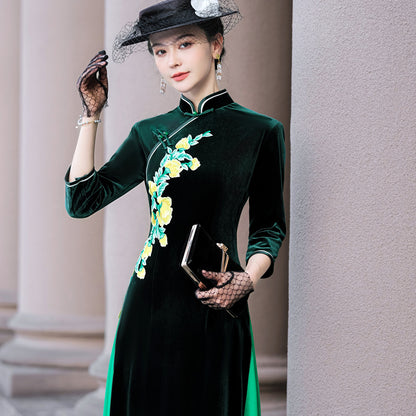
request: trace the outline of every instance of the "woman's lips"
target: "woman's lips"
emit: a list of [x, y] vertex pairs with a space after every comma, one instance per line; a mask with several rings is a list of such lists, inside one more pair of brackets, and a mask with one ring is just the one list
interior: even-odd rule
[[184, 80], [189, 74], [189, 72], [181, 72], [174, 74], [171, 78], [175, 81], [179, 81], [177, 82]]

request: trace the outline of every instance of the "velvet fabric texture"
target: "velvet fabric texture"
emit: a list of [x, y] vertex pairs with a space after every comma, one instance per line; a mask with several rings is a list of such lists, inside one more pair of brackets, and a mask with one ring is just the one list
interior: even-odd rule
[[205, 97], [196, 110], [188, 99], [182, 96], [178, 107], [168, 113], [136, 123], [127, 138], [108, 162], [100, 169], [70, 183], [66, 174], [66, 208], [71, 217], [82, 218], [91, 215], [144, 181], [148, 192], [150, 215], [150, 232], [141, 252], [127, 291], [116, 333], [111, 371], [111, 381], [107, 380], [106, 400], [108, 405], [107, 415], [116, 416], [124, 415], [243, 416], [245, 411], [249, 371], [252, 360], [250, 320], [247, 305], [239, 318], [232, 318], [224, 311], [216, 311], [201, 304], [194, 296], [195, 285], [180, 267], [181, 256], [191, 225], [200, 223], [214, 239], [225, 244], [232, 259], [238, 262], [236, 233], [241, 211], [248, 198], [250, 206], [249, 242], [246, 254], [247, 261], [254, 253], [265, 253], [273, 262], [263, 277], [269, 277], [286, 231], [283, 202], [283, 183], [285, 152], [283, 127], [280, 122], [247, 109], [234, 102], [224, 89]]

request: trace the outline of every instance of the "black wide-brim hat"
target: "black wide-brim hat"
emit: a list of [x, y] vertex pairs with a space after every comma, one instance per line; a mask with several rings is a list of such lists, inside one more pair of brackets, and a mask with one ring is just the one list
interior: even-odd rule
[[224, 28], [224, 33], [227, 33], [241, 18], [238, 7], [233, 0], [166, 0], [142, 10], [139, 14], [139, 18], [135, 22], [129, 23], [125, 26], [116, 38], [113, 49], [113, 60], [117, 62], [123, 62], [125, 58], [137, 49], [134, 45], [149, 40], [150, 35], [167, 30], [208, 21], [219, 18], [221, 18]]

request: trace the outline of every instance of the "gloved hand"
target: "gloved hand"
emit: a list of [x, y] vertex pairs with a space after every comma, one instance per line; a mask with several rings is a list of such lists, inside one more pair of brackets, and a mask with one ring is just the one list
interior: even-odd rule
[[98, 116], [108, 100], [108, 86], [107, 71], [106, 67], [108, 63], [107, 61], [108, 57], [104, 51], [100, 51], [90, 62], [77, 81], [77, 87], [82, 100], [83, 110], [83, 116], [91, 117], [94, 116]]
[[250, 293], [254, 291], [254, 285], [248, 273], [244, 272], [229, 271], [224, 273], [220, 272], [202, 271], [202, 273], [207, 279], [214, 280], [216, 283], [215, 287], [207, 290], [197, 289], [195, 293], [197, 298], [204, 304], [214, 309], [229, 309], [238, 301]]

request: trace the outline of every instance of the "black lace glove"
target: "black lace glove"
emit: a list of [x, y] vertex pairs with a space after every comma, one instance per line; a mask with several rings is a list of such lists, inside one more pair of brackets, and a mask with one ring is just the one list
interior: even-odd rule
[[107, 71], [106, 67], [108, 63], [107, 61], [108, 57], [104, 51], [100, 51], [90, 62], [77, 81], [77, 87], [82, 101], [83, 109], [83, 116], [91, 117], [92, 116], [98, 116], [101, 111], [107, 102], [108, 96], [108, 86]]
[[216, 286], [207, 290], [197, 289], [195, 293], [197, 298], [204, 304], [214, 309], [228, 309], [245, 296], [254, 291], [254, 285], [248, 273], [244, 272], [238, 272], [230, 271], [222, 273], [218, 272], [202, 271], [203, 275], [208, 279], [216, 281]]

